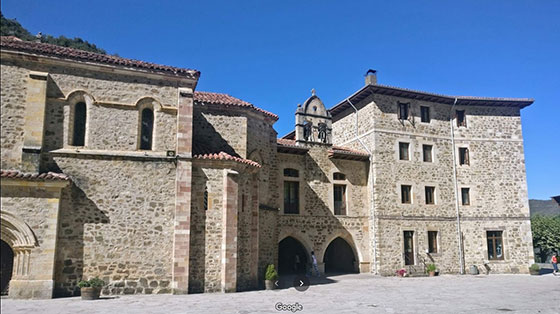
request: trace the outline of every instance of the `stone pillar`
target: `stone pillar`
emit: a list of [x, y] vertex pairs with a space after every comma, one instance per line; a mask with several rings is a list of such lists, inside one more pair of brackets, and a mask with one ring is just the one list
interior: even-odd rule
[[193, 105], [193, 93], [192, 89], [180, 88], [177, 114], [177, 149], [176, 154], [177, 158], [176, 181], [174, 236], [172, 278], [172, 288], [173, 294], [184, 294], [188, 293], [189, 278], [189, 263], [191, 208], [192, 165], [191, 161], [192, 155], [192, 127]]
[[251, 277], [253, 281], [253, 288], [258, 288], [258, 280], [259, 245], [259, 186], [258, 173], [252, 177], [253, 182], [252, 191], [251, 208], [252, 212], [251, 223], [251, 239], [250, 237], [251, 245], [251, 262], [253, 263], [253, 267], [251, 269]]
[[29, 172], [39, 172], [42, 146], [43, 146], [43, 137], [45, 113], [46, 104], [47, 86], [48, 73], [36, 72], [31, 71], [27, 83], [26, 109], [24, 119], [24, 139], [22, 155], [22, 170]]
[[235, 292], [237, 284], [237, 243], [238, 221], [238, 172], [228, 169], [224, 169], [224, 189], [222, 231], [222, 257], [221, 280], [221, 288], [223, 292]]

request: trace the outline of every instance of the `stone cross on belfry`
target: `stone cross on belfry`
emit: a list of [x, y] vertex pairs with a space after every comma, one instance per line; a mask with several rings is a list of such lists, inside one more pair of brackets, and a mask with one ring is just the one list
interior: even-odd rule
[[317, 95], [316, 94], [316, 92], [314, 88], [311, 90], [312, 97], [313, 96]]

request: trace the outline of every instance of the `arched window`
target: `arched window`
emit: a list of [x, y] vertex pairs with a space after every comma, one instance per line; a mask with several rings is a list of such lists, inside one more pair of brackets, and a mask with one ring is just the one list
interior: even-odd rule
[[153, 125], [154, 119], [153, 110], [149, 108], [142, 109], [141, 117], [140, 138], [140, 150], [151, 150], [152, 148]]
[[86, 119], [86, 105], [83, 101], [75, 104], [74, 112], [73, 127], [72, 146], [85, 146], [85, 141]]

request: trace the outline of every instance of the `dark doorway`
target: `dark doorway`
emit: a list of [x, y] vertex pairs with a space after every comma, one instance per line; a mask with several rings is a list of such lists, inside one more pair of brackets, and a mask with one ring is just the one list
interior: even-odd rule
[[8, 286], [12, 276], [13, 264], [13, 252], [10, 246], [4, 241], [0, 240], [1, 244], [0, 255], [0, 289], [1, 295], [6, 295], [8, 292]]
[[414, 231], [404, 231], [404, 251], [405, 265], [414, 265], [414, 246], [413, 241]]
[[293, 274], [305, 274], [306, 270], [307, 262], [307, 253], [303, 245], [297, 240], [291, 237], [287, 237], [279, 243], [279, 247], [278, 270], [280, 275]]
[[324, 256], [325, 270], [326, 273], [353, 273], [357, 271], [355, 265], [357, 260], [351, 247], [344, 239], [340, 238], [336, 238], [328, 246]]

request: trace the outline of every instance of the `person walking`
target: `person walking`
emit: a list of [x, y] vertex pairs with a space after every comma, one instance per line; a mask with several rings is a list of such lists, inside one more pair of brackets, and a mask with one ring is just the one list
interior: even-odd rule
[[553, 269], [553, 274], [556, 276], [558, 272], [558, 261], [557, 254], [555, 253], [553, 253], [551, 260], [552, 265], [554, 270]]
[[317, 260], [314, 254], [314, 251], [311, 252], [312, 264], [312, 274], [313, 276], [313, 271], [317, 272], [316, 273], [316, 277], [320, 277], [320, 272], [319, 272]]

